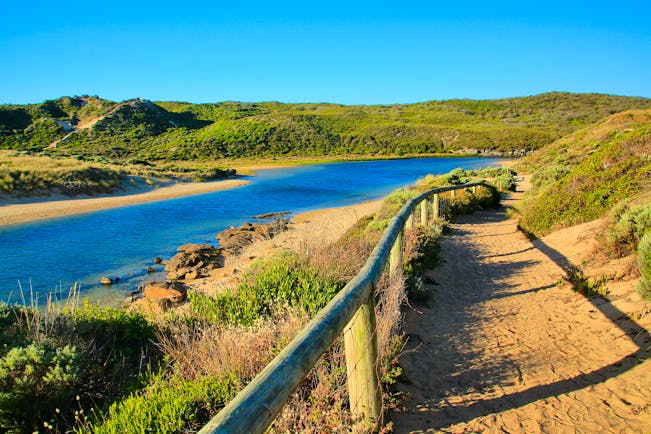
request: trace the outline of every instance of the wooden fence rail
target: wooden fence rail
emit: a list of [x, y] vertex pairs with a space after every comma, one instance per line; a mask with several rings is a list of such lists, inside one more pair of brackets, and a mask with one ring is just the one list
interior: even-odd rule
[[439, 203], [441, 193], [485, 185], [484, 181], [461, 185], [432, 189], [408, 201], [392, 220], [361, 270], [245, 388], [199, 431], [199, 433], [261, 433], [265, 431], [282, 409], [292, 394], [320, 357], [345, 329], [344, 339], [350, 401], [353, 417], [360, 421], [353, 431], [370, 431], [380, 422], [382, 405], [381, 390], [377, 373], [377, 343], [375, 333], [375, 318], [373, 290], [389, 261], [390, 273], [402, 266], [403, 243], [402, 238], [405, 226], [412, 226], [414, 222], [416, 207], [420, 205], [420, 224], [428, 224], [430, 214], [438, 216], [440, 208]]

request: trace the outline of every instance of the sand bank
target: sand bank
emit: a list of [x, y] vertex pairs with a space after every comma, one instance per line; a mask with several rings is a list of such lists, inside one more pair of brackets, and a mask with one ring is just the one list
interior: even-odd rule
[[144, 191], [135, 187], [123, 193], [108, 195], [70, 199], [65, 196], [52, 196], [45, 198], [14, 199], [7, 201], [0, 202], [0, 225], [7, 225], [71, 215], [124, 206], [206, 193], [238, 187], [249, 183], [249, 181], [241, 180], [222, 180], [209, 182], [176, 184]]

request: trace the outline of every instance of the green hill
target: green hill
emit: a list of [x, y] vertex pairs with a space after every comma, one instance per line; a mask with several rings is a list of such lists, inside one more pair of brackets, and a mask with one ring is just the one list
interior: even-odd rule
[[291, 156], [360, 155], [394, 155], [444, 152], [487, 153], [509, 155], [542, 147], [565, 135], [614, 113], [634, 108], [651, 108], [650, 99], [593, 94], [548, 93], [535, 96], [494, 100], [453, 100], [406, 104], [365, 106], [347, 106], [328, 104], [235, 103], [197, 104], [173, 102], [156, 102], [136, 99], [118, 103], [87, 96], [51, 100], [40, 104], [0, 106], [0, 148], [48, 153], [52, 155], [78, 155], [124, 161], [131, 159], [164, 161], [179, 160], [209, 160], [223, 158]]

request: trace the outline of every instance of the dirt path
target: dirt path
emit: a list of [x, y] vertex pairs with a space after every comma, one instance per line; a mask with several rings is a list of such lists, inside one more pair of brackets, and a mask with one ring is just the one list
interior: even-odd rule
[[582, 433], [651, 433], [651, 340], [648, 333], [605, 299], [585, 297], [571, 290], [562, 280], [565, 257], [542, 239], [532, 243], [517, 230], [517, 220], [507, 218], [503, 209], [498, 211], [483, 211], [458, 220], [453, 226], [453, 234], [442, 238], [443, 264], [431, 272], [433, 294], [432, 307], [410, 312], [407, 319], [409, 343], [401, 362], [406, 374], [397, 388], [409, 394], [401, 408], [391, 414], [395, 432]]

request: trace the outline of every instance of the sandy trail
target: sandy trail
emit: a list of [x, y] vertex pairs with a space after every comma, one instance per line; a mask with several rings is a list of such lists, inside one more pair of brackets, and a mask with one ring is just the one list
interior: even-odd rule
[[[566, 260], [562, 253], [563, 245], [542, 239], [532, 243], [517, 230], [517, 220], [507, 218], [503, 210], [484, 211], [459, 219], [453, 226], [453, 234], [442, 238], [443, 264], [429, 274], [435, 281], [431, 307], [409, 312], [407, 317], [409, 344], [400, 362], [406, 373], [398, 388], [409, 394], [402, 407], [390, 414], [396, 433], [414, 432], [563, 433], [651, 433], [651, 340], [648, 333], [608, 300], [601, 298], [589, 299], [571, 290], [568, 284], [560, 282]], [[521, 194], [515, 193], [511, 200], [517, 200]]]

